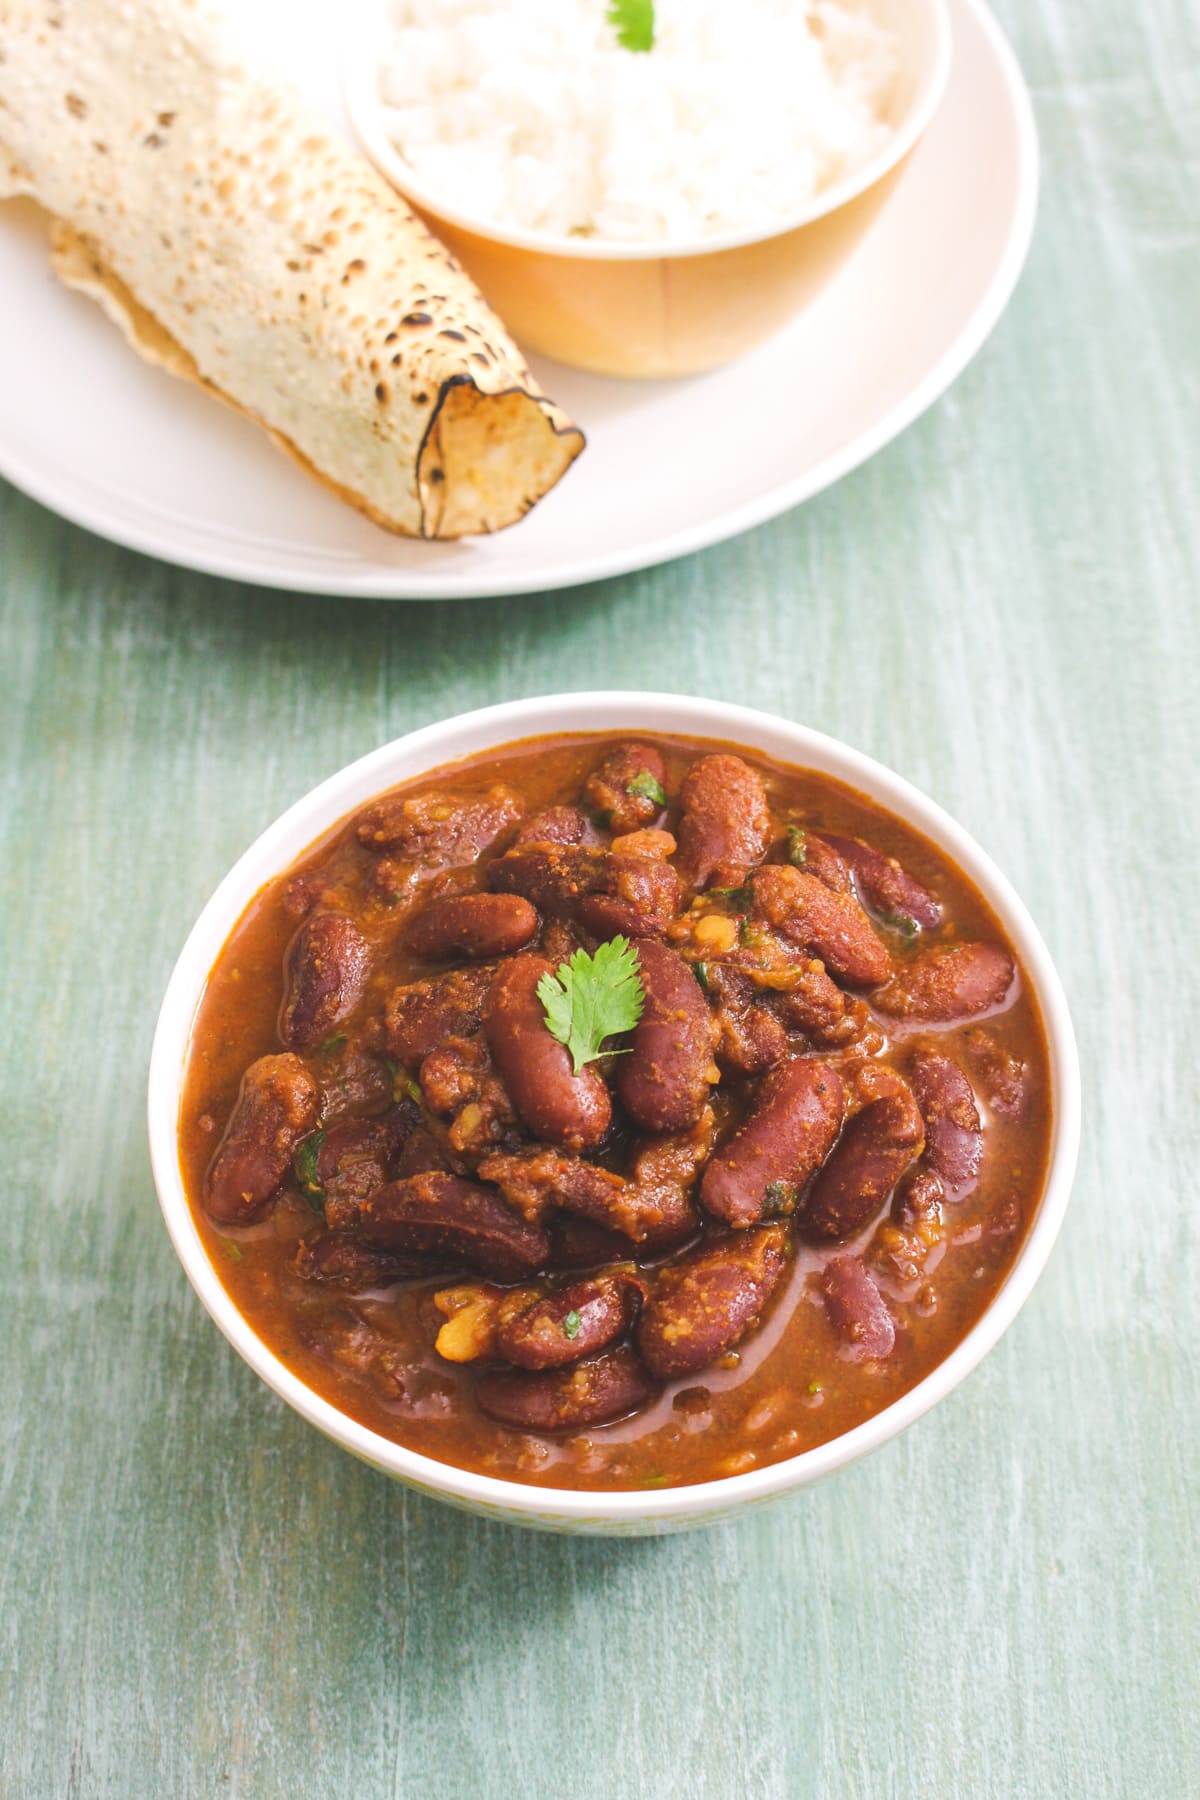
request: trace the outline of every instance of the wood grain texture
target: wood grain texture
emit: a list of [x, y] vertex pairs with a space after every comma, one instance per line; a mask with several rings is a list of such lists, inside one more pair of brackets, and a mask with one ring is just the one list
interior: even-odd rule
[[[0, 493], [0, 1039], [8, 1146], [0, 1231], [0, 1794], [27, 1796], [612, 1796], [1179, 1797], [1200, 1791], [1200, 1551], [1197, 1544], [1200, 1297], [1195, 1072], [1200, 494], [1195, 470], [1198, 24], [1182, 5], [1079, 9], [1014, 0], [1002, 10], [1035, 91], [1046, 163], [1041, 221], [1029, 271], [993, 343], [946, 399], [892, 448], [829, 494], [741, 540], [656, 572], [533, 601], [410, 607], [273, 596], [173, 571], [95, 541], [7, 489]], [[839, 735], [890, 763], [944, 802], [1008, 869], [1043, 928], [1070, 991], [1085, 1070], [1084, 1156], [1063, 1240], [1037, 1292], [1003, 1344], [952, 1399], [877, 1457], [772, 1511], [692, 1537], [629, 1543], [544, 1538], [477, 1521], [406, 1494], [308, 1430], [241, 1366], [194, 1301], [159, 1224], [141, 1117], [151, 1027], [168, 971], [197, 909], [237, 853], [287, 803], [341, 763], [409, 727], [488, 700], [602, 683], [704, 693], [772, 708]]]

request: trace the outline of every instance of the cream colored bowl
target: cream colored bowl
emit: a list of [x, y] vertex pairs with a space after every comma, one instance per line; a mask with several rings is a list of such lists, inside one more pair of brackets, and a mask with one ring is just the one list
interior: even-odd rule
[[445, 205], [423, 185], [386, 135], [378, 84], [386, 23], [373, 13], [346, 51], [342, 78], [348, 113], [367, 156], [450, 246], [523, 347], [591, 372], [620, 377], [677, 377], [709, 370], [729, 362], [787, 323], [823, 290], [867, 232], [937, 108], [950, 70], [951, 36], [946, 0], [866, 0], [870, 11], [899, 39], [900, 63], [888, 117], [893, 134], [877, 155], [768, 231], [751, 231], [686, 242], [626, 244], [545, 235], [494, 225]]
[[[318, 1429], [373, 1466], [429, 1495], [493, 1518], [561, 1532], [630, 1536], [654, 1534], [712, 1523], [805, 1486], [884, 1443], [947, 1395], [995, 1344], [1027, 1298], [1051, 1251], [1069, 1198], [1078, 1147], [1080, 1098], [1078, 1062], [1065, 996], [1041, 937], [1017, 895], [986, 853], [936, 805], [886, 768], [830, 738], [774, 716], [716, 702], [664, 693], [565, 694], [497, 705], [415, 731], [346, 767], [299, 800], [251, 846], [217, 888], [187, 939], [164, 996], [152, 1052], [149, 1082], [149, 1134], [153, 1172], [167, 1228], [189, 1279], [217, 1326], [264, 1382]], [[522, 738], [575, 731], [658, 732], [723, 739], [846, 781], [931, 839], [966, 872], [995, 912], [1035, 993], [1046, 1032], [1052, 1084], [1052, 1132], [1045, 1187], [1020, 1253], [987, 1310], [949, 1356], [897, 1401], [856, 1428], [798, 1456], [725, 1479], [653, 1491], [583, 1491], [534, 1486], [479, 1474], [415, 1453], [356, 1422], [308, 1387], [256, 1334], [229, 1297], [203, 1246], [187, 1201], [179, 1159], [178, 1128], [186, 1060], [194, 1018], [211, 970], [235, 924], [255, 894], [340, 820], [392, 785], [449, 762]]]

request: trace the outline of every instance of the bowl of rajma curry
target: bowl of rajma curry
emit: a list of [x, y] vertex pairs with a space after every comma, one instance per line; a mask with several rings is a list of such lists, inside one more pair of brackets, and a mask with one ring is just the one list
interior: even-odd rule
[[240, 1355], [299, 1413], [358, 1456], [427, 1493], [513, 1522], [565, 1531], [642, 1534], [707, 1523], [804, 1486], [890, 1439], [953, 1389], [1011, 1324], [1046, 1262], [1068, 1199], [1078, 1142], [1079, 1076], [1070, 1020], [1059, 979], [1027, 910], [986, 854], [930, 800], [866, 756], [799, 725], [742, 708], [674, 695], [564, 695], [496, 706], [414, 732], [349, 766], [291, 807], [243, 856], [204, 908], [171, 975], [149, 1075], [151, 1158], [167, 1228], [199, 1298]]

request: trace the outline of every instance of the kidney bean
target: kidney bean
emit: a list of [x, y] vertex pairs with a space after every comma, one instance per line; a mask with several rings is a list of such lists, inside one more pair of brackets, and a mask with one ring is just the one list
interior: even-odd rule
[[757, 1222], [768, 1212], [791, 1210], [803, 1186], [825, 1158], [836, 1138], [846, 1104], [845, 1086], [836, 1067], [819, 1059], [795, 1058], [777, 1065], [764, 1077], [753, 1109], [747, 1120], [714, 1155], [705, 1172], [701, 1188], [701, 1202], [712, 1215], [739, 1229]]
[[562, 1195], [562, 1204], [577, 1216], [620, 1233], [648, 1254], [657, 1255], [693, 1237], [700, 1227], [700, 1220], [687, 1189], [667, 1183], [652, 1185], [626, 1179], [613, 1190], [572, 1186]]
[[941, 1207], [945, 1196], [941, 1179], [933, 1170], [921, 1164], [916, 1164], [906, 1172], [897, 1185], [890, 1210], [893, 1222], [908, 1230], [918, 1228], [939, 1236], [942, 1219]]
[[386, 1005], [386, 1037], [391, 1055], [413, 1068], [450, 1037], [469, 1037], [479, 1030], [485, 1001], [495, 973], [495, 965], [481, 965], [448, 972], [394, 989]]
[[753, 1075], [763, 1073], [787, 1056], [789, 1047], [786, 1029], [777, 1016], [763, 1004], [752, 1004], [741, 1010], [724, 1005], [717, 1014], [721, 1033], [717, 1053], [722, 1062], [740, 1073]]
[[977, 1026], [968, 1031], [963, 1038], [963, 1047], [975, 1076], [989, 1105], [1001, 1115], [1016, 1118], [1023, 1112], [1025, 1101], [1025, 1063], [1008, 1050], [985, 1027]]
[[426, 1126], [418, 1126], [407, 1139], [396, 1158], [390, 1172], [392, 1179], [401, 1180], [414, 1175], [435, 1171], [450, 1172], [450, 1160], [445, 1146]]
[[631, 1349], [622, 1346], [569, 1368], [535, 1373], [489, 1373], [480, 1378], [473, 1389], [479, 1409], [494, 1420], [526, 1431], [543, 1432], [579, 1429], [612, 1421], [644, 1404], [653, 1390], [651, 1380]]
[[580, 926], [595, 939], [605, 941], [619, 935], [627, 938], [650, 933], [657, 929], [653, 919], [644, 917], [629, 903], [613, 896], [591, 894], [580, 901], [576, 915]]
[[281, 1013], [280, 1036], [289, 1047], [302, 1050], [314, 1048], [354, 1009], [363, 991], [369, 971], [368, 944], [353, 921], [335, 912], [314, 914], [301, 927], [293, 941], [287, 957], [287, 989]]
[[441, 1254], [499, 1280], [517, 1279], [542, 1267], [549, 1256], [549, 1243], [541, 1229], [518, 1218], [492, 1189], [447, 1173], [427, 1172], [396, 1181], [373, 1193], [360, 1208], [360, 1233], [370, 1244], [404, 1253]]
[[336, 1034], [334, 1039], [319, 1046], [309, 1067], [318, 1083], [320, 1097], [318, 1109], [323, 1122], [328, 1124], [346, 1117], [379, 1111], [388, 1104], [393, 1092], [393, 1078], [382, 1058], [383, 1034], [380, 1028], [378, 1044], [372, 1041], [371, 1025], [380, 1021], [364, 1022], [358, 1031]]
[[486, 1039], [482, 1031], [470, 1038], [450, 1038], [421, 1062], [419, 1073], [420, 1092], [427, 1110], [435, 1116], [452, 1119], [448, 1134], [449, 1145], [455, 1152], [482, 1154], [505, 1137], [517, 1118], [513, 1104], [499, 1076], [494, 1072]]
[[716, 1055], [719, 1061], [741, 1073], [757, 1075], [782, 1060], [788, 1049], [787, 1035], [783, 1024], [774, 1012], [758, 1001], [758, 991], [749, 977], [719, 963], [703, 963], [706, 990], [714, 1004], [713, 1017], [718, 1033]]
[[585, 786], [585, 799], [603, 826], [615, 835], [622, 835], [653, 823], [666, 801], [655, 796], [663, 793], [666, 776], [664, 759], [656, 749], [630, 742], [611, 752], [602, 765], [589, 776]]
[[641, 1300], [641, 1284], [628, 1273], [615, 1273], [579, 1280], [541, 1299], [501, 1325], [496, 1339], [500, 1356], [519, 1367], [532, 1370], [557, 1368], [602, 1351], [630, 1328]]
[[406, 918], [417, 904], [424, 904], [433, 899], [478, 891], [483, 883], [484, 869], [477, 864], [447, 865], [435, 861], [407, 860], [398, 857], [378, 856], [366, 879], [370, 888], [398, 919]]
[[606, 891], [586, 897], [579, 907], [577, 916], [588, 929], [598, 932], [597, 911], [603, 903], [616, 926], [628, 936], [660, 936], [678, 912], [683, 900], [683, 888], [680, 876], [674, 866], [655, 855], [636, 855], [613, 850], [604, 856]]
[[767, 1226], [711, 1243], [662, 1270], [642, 1311], [635, 1337], [639, 1351], [650, 1372], [665, 1379], [701, 1371], [738, 1343], [758, 1321], [786, 1267], [786, 1238], [781, 1226]]
[[854, 1038], [853, 1016], [862, 1010], [861, 1003], [850, 999], [826, 973], [822, 961], [799, 948], [758, 916], [749, 921], [732, 912], [686, 913], [668, 928], [668, 938], [696, 970], [708, 993], [720, 996], [722, 975], [727, 972], [751, 998], [767, 1003], [791, 1028], [829, 1035], [831, 1041], [841, 1041], [845, 1033]]
[[1011, 1003], [1016, 996], [1017, 973], [1012, 957], [1000, 946], [979, 942], [962, 944], [933, 944], [898, 967], [888, 985], [872, 996], [871, 1004], [878, 1013], [906, 1025], [950, 1025]]
[[299, 921], [316, 908], [319, 903], [331, 897], [334, 891], [328, 872], [312, 868], [307, 868], [285, 880], [280, 896], [284, 910]]
[[762, 778], [738, 756], [721, 753], [703, 756], [691, 765], [680, 794], [682, 813], [678, 831], [680, 869], [689, 884], [704, 889], [719, 868], [742, 871], [763, 859], [770, 841], [771, 821]]
[[923, 1053], [914, 1058], [909, 1073], [912, 1086], [925, 1125], [925, 1158], [931, 1168], [940, 1176], [954, 1199], [960, 1199], [975, 1185], [982, 1157], [983, 1139], [980, 1117], [971, 1085], [958, 1065], [947, 1057], [932, 1053]]
[[[607, 1262], [623, 1262], [633, 1255], [628, 1234], [567, 1213], [556, 1213], [547, 1224], [552, 1246], [551, 1261], [556, 1269], [596, 1269]], [[693, 1243], [700, 1233], [700, 1215], [694, 1206], [687, 1206], [677, 1217], [653, 1222], [642, 1220], [642, 1235], [634, 1240], [640, 1265], [657, 1260], [662, 1256], [671, 1256]]]
[[671, 1257], [680, 1251], [691, 1246], [701, 1235], [703, 1224], [701, 1216], [695, 1205], [681, 1197], [676, 1210], [670, 1214], [662, 1214], [656, 1220], [645, 1216], [640, 1223], [640, 1235], [635, 1240], [639, 1261], [652, 1262]]
[[606, 841], [589, 816], [580, 808], [568, 806], [556, 806], [535, 814], [520, 826], [513, 840], [513, 849], [539, 844], [550, 844], [601, 847]]
[[858, 892], [865, 904], [878, 914], [908, 919], [923, 929], [934, 930], [942, 923], [942, 908], [938, 900], [898, 863], [858, 839], [826, 834], [823, 839], [852, 869]]
[[210, 1216], [223, 1223], [244, 1223], [252, 1219], [274, 1194], [288, 1170], [299, 1142], [314, 1129], [317, 1117], [317, 1089], [301, 1059], [288, 1053], [261, 1057], [247, 1068], [226, 1130], [207, 1173], [205, 1205]]
[[368, 1179], [367, 1164], [386, 1172], [420, 1117], [418, 1107], [411, 1100], [401, 1100], [378, 1114], [344, 1119], [328, 1128], [316, 1158], [317, 1180], [328, 1190], [341, 1179], [346, 1188]]
[[541, 938], [541, 953], [557, 968], [564, 962], [568, 961], [578, 948], [584, 947], [581, 936], [571, 922], [553, 918], [545, 923]]
[[[701, 1223], [691, 1198], [696, 1179], [710, 1152], [716, 1125], [711, 1107], [707, 1107], [691, 1130], [652, 1138], [637, 1147], [628, 1177], [543, 1146], [526, 1151], [493, 1153], [478, 1165], [480, 1178], [496, 1182], [508, 1203], [525, 1217], [542, 1221], [552, 1207], [560, 1207], [601, 1230], [611, 1246], [613, 1232], [638, 1244], [644, 1253], [655, 1256], [678, 1246], [698, 1233]], [[629, 1253], [626, 1243], [618, 1254]]]
[[509, 852], [488, 866], [488, 882], [494, 892], [523, 895], [549, 918], [576, 918], [596, 935], [661, 935], [682, 903], [682, 884], [674, 867], [655, 856], [630, 856], [617, 851], [599, 851], [573, 846], [543, 845]]
[[485, 793], [462, 795], [439, 790], [414, 796], [387, 796], [360, 813], [355, 835], [369, 849], [396, 852], [403, 858], [446, 864], [472, 863], [521, 818], [524, 808], [517, 796], [503, 784], [496, 784]]
[[[687, 1175], [680, 1168], [680, 1144], [691, 1145], [701, 1130], [706, 1144], [711, 1142], [711, 1113], [689, 1134], [659, 1139], [635, 1159], [632, 1177], [627, 1178], [573, 1156], [567, 1156], [546, 1147], [532, 1151], [492, 1153], [479, 1164], [479, 1177], [497, 1183], [507, 1202], [524, 1217], [543, 1222], [554, 1208], [561, 1208], [600, 1232], [603, 1244], [618, 1244], [616, 1255], [628, 1256], [630, 1239], [649, 1254], [657, 1254], [694, 1236], [701, 1224], [689, 1197], [696, 1167], [692, 1151], [685, 1152]], [[590, 1261], [596, 1241], [593, 1237], [584, 1248]]]
[[871, 1101], [849, 1121], [797, 1211], [797, 1222], [805, 1236], [838, 1240], [852, 1236], [878, 1211], [907, 1167], [920, 1155], [925, 1135], [920, 1112], [911, 1094], [905, 1091]]
[[552, 965], [542, 957], [526, 951], [503, 965], [491, 988], [485, 1009], [484, 1024], [491, 1052], [509, 1097], [529, 1129], [542, 1139], [576, 1151], [599, 1144], [611, 1123], [611, 1103], [607, 1088], [594, 1065], [588, 1065], [575, 1074], [568, 1049], [550, 1034], [536, 989], [543, 975], [552, 971]]
[[912, 1287], [921, 1280], [932, 1252], [939, 1249], [943, 1235], [943, 1207], [944, 1191], [939, 1177], [921, 1161], [910, 1167], [897, 1183], [888, 1216], [877, 1227], [864, 1255], [891, 1280]]
[[842, 1065], [847, 1088], [849, 1110], [856, 1112], [871, 1102], [887, 1097], [902, 1096], [907, 1100], [911, 1099], [911, 1088], [899, 1071], [887, 1063], [867, 1057], [854, 1059]]
[[833, 891], [845, 894], [853, 894], [853, 880], [850, 869], [829, 838], [818, 833], [797, 828], [796, 834], [789, 842], [788, 862], [814, 876]]
[[579, 1217], [560, 1212], [549, 1219], [546, 1226], [551, 1245], [550, 1266], [573, 1271], [591, 1269], [627, 1258], [630, 1253], [629, 1242], [622, 1234]]
[[529, 901], [518, 895], [483, 893], [453, 896], [432, 901], [415, 917], [406, 934], [406, 946], [419, 956], [433, 960], [463, 955], [473, 958], [493, 958], [519, 950], [530, 942], [538, 930], [538, 915]]
[[308, 1240], [301, 1244], [293, 1264], [293, 1271], [300, 1279], [355, 1292], [390, 1285], [398, 1281], [432, 1273], [433, 1265], [419, 1258], [396, 1256], [371, 1247], [344, 1232]]
[[753, 876], [753, 911], [786, 937], [820, 958], [834, 977], [852, 985], [873, 986], [886, 980], [891, 971], [891, 958], [854, 897], [831, 890], [813, 875], [790, 866], [772, 865], [756, 870]]
[[860, 1035], [865, 1021], [865, 1010], [860, 1002], [851, 1000], [818, 964], [803, 970], [794, 984], [779, 993], [773, 1003], [779, 1017], [789, 1029], [800, 1031], [817, 1043], [844, 1043]]
[[391, 1178], [393, 1162], [420, 1115], [412, 1102], [404, 1101], [375, 1116], [345, 1118], [327, 1129], [315, 1158], [315, 1179], [322, 1189], [326, 1221], [333, 1230], [344, 1230], [356, 1223], [361, 1201]]
[[574, 844], [541, 843], [533, 846], [512, 849], [489, 865], [487, 873], [489, 887], [496, 893], [521, 895], [533, 903], [540, 913], [551, 919], [573, 917], [580, 898], [601, 888], [604, 882], [604, 851]]
[[615, 850], [603, 855], [604, 890], [581, 897], [574, 914], [585, 929], [602, 938], [620, 934], [630, 937], [660, 937], [683, 903], [682, 881], [673, 865], [654, 856], [625, 854]]
[[891, 1354], [895, 1341], [895, 1322], [874, 1276], [858, 1257], [843, 1256], [833, 1259], [822, 1272], [820, 1287], [829, 1321], [853, 1361], [884, 1358]]
[[717, 1126], [712, 1108], [706, 1105], [699, 1119], [690, 1129], [649, 1139], [637, 1147], [619, 1209], [612, 1218], [647, 1254], [658, 1255], [693, 1237], [702, 1224], [692, 1198], [698, 1175], [710, 1155]]
[[671, 950], [656, 941], [640, 939], [635, 945], [645, 997], [641, 1017], [632, 1035], [630, 1052], [621, 1058], [616, 1077], [619, 1097], [630, 1116], [648, 1131], [665, 1132], [691, 1127], [701, 1116], [716, 1071], [713, 1065], [713, 1028], [704, 996], [690, 968]]
[[480, 1178], [497, 1184], [509, 1205], [528, 1220], [542, 1222], [553, 1208], [578, 1206], [603, 1216], [625, 1187], [621, 1176], [546, 1145], [514, 1151], [491, 1152], [477, 1167]]
[[452, 1117], [463, 1105], [477, 1099], [491, 1071], [491, 1060], [483, 1032], [467, 1037], [450, 1037], [421, 1061], [418, 1076], [422, 1100], [427, 1110], [436, 1117]]

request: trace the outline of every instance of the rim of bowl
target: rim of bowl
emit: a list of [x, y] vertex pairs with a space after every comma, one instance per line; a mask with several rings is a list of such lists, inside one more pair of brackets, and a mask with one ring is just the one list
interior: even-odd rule
[[498, 224], [447, 203], [422, 183], [385, 131], [378, 82], [384, 20], [379, 7], [360, 15], [360, 29], [351, 35], [341, 55], [341, 81], [344, 104], [353, 130], [367, 156], [403, 197], [440, 221], [497, 244], [563, 258], [622, 262], [688, 258], [765, 243], [824, 217], [859, 196], [891, 172], [917, 143], [941, 102], [949, 77], [952, 53], [949, 0], [920, 0], [934, 29], [933, 54], [921, 74], [907, 112], [886, 143], [871, 157], [797, 209], [770, 223], [692, 239], [659, 239], [636, 242], [563, 236]]
[[[148, 1122], [152, 1170], [166, 1227], [189, 1280], [211, 1318], [251, 1368], [301, 1416], [359, 1458], [429, 1494], [533, 1524], [647, 1527], [727, 1511], [808, 1485], [888, 1442], [951, 1392], [996, 1344], [1028, 1298], [1048, 1259], [1069, 1201], [1080, 1133], [1080, 1078], [1076, 1045], [1064, 989], [1040, 934], [1019, 896], [986, 851], [935, 802], [885, 765], [825, 734], [751, 707], [660, 692], [602, 691], [561, 694], [501, 703], [416, 729], [354, 761], [305, 794], [260, 834], [216, 888], [191, 929], [168, 983], [157, 1023], [149, 1067]], [[743, 1474], [657, 1491], [553, 1488], [482, 1475], [407, 1449], [350, 1418], [307, 1386], [260, 1339], [229, 1297], [198, 1235], [185, 1192], [179, 1160], [178, 1119], [186, 1059], [195, 1015], [216, 958], [251, 898], [329, 828], [381, 790], [464, 756], [542, 733], [638, 730], [719, 738], [844, 780], [897, 813], [949, 853], [981, 890], [1012, 940], [1041, 1009], [1052, 1083], [1051, 1140], [1045, 1185], [1035, 1218], [1009, 1274], [982, 1317], [944, 1360], [891, 1405], [846, 1433], [794, 1457]]]

